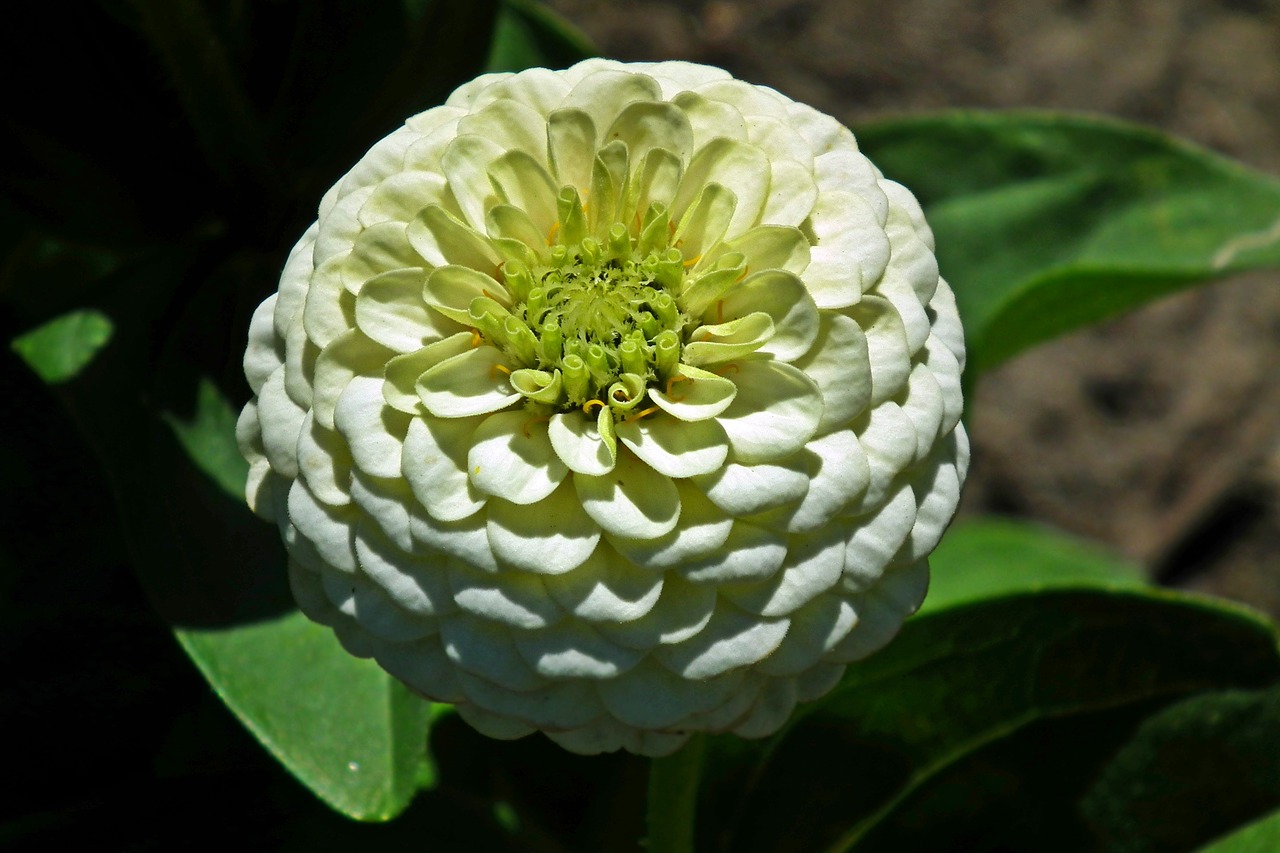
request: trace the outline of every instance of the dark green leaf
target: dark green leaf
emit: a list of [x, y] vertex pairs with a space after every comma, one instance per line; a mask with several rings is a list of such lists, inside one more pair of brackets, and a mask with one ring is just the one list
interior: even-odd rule
[[532, 67], [564, 68], [597, 53], [586, 37], [545, 6], [533, 0], [504, 0], [500, 8], [486, 66], [486, 71], [518, 71]]
[[44, 382], [54, 384], [69, 381], [79, 374], [110, 341], [114, 327], [109, 317], [99, 311], [87, 309], [72, 312], [58, 317], [14, 339], [11, 343], [12, 348]]
[[425, 762], [430, 706], [372, 662], [355, 658], [341, 648], [331, 630], [318, 626], [296, 612], [272, 621], [221, 630], [179, 630], [180, 642], [227, 705], [255, 735], [291, 772], [336, 810], [362, 820], [386, 820], [407, 807], [419, 784], [432, 784], [435, 772]]
[[1237, 826], [1280, 807], [1280, 687], [1258, 692], [1230, 691], [1193, 697], [1172, 705], [1143, 724], [1134, 737], [1108, 765], [1083, 803], [1084, 811], [1104, 839], [1108, 851], [1179, 851], [1205, 843]]
[[859, 131], [860, 145], [887, 176], [905, 184], [920, 198], [937, 239], [937, 253], [943, 275], [954, 285], [970, 345], [973, 370], [980, 372], [1033, 345], [1069, 330], [1107, 318], [1185, 286], [1244, 270], [1280, 266], [1280, 180], [1155, 131], [1115, 121], [1055, 114], [962, 112], [868, 124]]
[[920, 612], [925, 613], [986, 599], [1022, 593], [1059, 589], [1114, 589], [1140, 587], [1145, 583], [1140, 569], [1100, 546], [1038, 525], [1007, 519], [988, 518], [956, 522], [930, 557], [930, 589]]
[[[863, 663], [852, 666], [839, 686], [818, 702], [802, 707], [791, 723], [761, 750], [747, 753], [732, 739], [718, 740], [720, 792], [711, 791], [723, 824], [733, 827], [720, 846], [734, 850], [847, 850], [865, 839], [876, 850], [875, 833], [942, 774], [981, 750], [1044, 720], [1064, 720], [1139, 704], [1173, 700], [1190, 692], [1217, 687], [1257, 687], [1280, 677], [1280, 659], [1272, 626], [1245, 610], [1156, 590], [1145, 592], [1041, 593], [952, 608], [911, 620], [892, 644]], [[745, 795], [728, 807], [741, 782], [748, 778]]]
[[1201, 849], [1201, 853], [1266, 853], [1280, 849], [1280, 811], [1276, 811], [1267, 816], [1209, 844]]

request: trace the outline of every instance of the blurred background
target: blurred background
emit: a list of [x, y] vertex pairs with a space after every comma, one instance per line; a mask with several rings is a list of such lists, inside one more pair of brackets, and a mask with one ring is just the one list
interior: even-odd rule
[[[961, 511], [1024, 515], [1106, 543], [1143, 564], [1160, 581], [1229, 597], [1280, 616], [1280, 580], [1273, 557], [1280, 540], [1280, 282], [1275, 274], [1256, 274], [1194, 290], [1017, 357], [983, 378], [970, 408], [975, 458]], [[1108, 0], [907, 0], [890, 4], [840, 0], [710, 0], [699, 2], [552, 0], [550, 5], [587, 33], [607, 56], [630, 60], [678, 58], [714, 64], [824, 110], [853, 128], [878, 117], [937, 110], [1021, 108], [1099, 112], [1158, 127], [1270, 172], [1280, 174], [1280, 3], [1269, 0], [1169, 0], [1155, 4]]]

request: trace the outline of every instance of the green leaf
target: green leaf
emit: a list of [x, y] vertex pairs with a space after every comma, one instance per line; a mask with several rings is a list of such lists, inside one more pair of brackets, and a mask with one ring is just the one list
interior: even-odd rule
[[1117, 589], [1141, 587], [1146, 585], [1141, 569], [1098, 545], [1038, 525], [1008, 519], [985, 518], [959, 521], [954, 524], [930, 558], [930, 588], [920, 612], [927, 613], [987, 599], [1023, 593], [1062, 589]]
[[1266, 853], [1280, 849], [1280, 809], [1248, 825], [1201, 848], [1201, 853]]
[[518, 71], [533, 67], [565, 68], [583, 59], [599, 54], [587, 38], [554, 12], [535, 0], [504, 0], [499, 9], [485, 70], [490, 72], [503, 71]]
[[1228, 691], [1193, 697], [1174, 704], [1144, 723], [1130, 742], [1111, 761], [1083, 802], [1083, 812], [1105, 840], [1107, 851], [1144, 851], [1186, 849], [1209, 841], [1236, 826], [1280, 807], [1280, 687], [1258, 692]]
[[1280, 180], [1155, 131], [1111, 120], [1057, 114], [960, 112], [868, 124], [859, 131], [860, 146], [887, 176], [908, 186], [920, 199], [936, 236], [941, 273], [953, 284], [971, 348], [971, 364], [976, 375], [1028, 347], [1078, 327], [1097, 322], [1188, 285], [1250, 269], [1280, 266]]
[[[721, 811], [714, 819], [732, 827], [722, 848], [736, 850], [907, 849], [893, 834], [905, 828], [893, 822], [899, 808], [917, 808], [937, 779], [981, 751], [1048, 721], [1072, 721], [1137, 705], [1167, 702], [1201, 689], [1262, 686], [1280, 677], [1280, 661], [1273, 626], [1248, 611], [1200, 599], [1156, 590], [1039, 593], [953, 608], [912, 619], [888, 648], [849, 669], [841, 683], [823, 699], [801, 707], [789, 725], [760, 749], [747, 751], [731, 738], [715, 740], [720, 790], [711, 790], [710, 799]], [[1037, 765], [1040, 773], [1055, 773], [1054, 765]], [[1095, 745], [1081, 741], [1075, 751], [1087, 751]]]
[[85, 309], [71, 312], [55, 318], [34, 329], [15, 338], [11, 343], [12, 348], [42, 380], [49, 384], [57, 384], [69, 381], [78, 375], [110, 341], [115, 327], [109, 317], [97, 310]]
[[239, 498], [243, 495], [248, 472], [248, 464], [239, 452], [235, 437], [237, 414], [216, 386], [206, 378], [202, 378], [198, 386], [195, 415], [188, 421], [166, 411], [161, 415], [170, 426], [192, 462], [231, 496]]
[[341, 648], [331, 630], [315, 624], [296, 612], [267, 622], [219, 630], [178, 630], [179, 641], [221, 698], [272, 754], [331, 807], [360, 820], [388, 820], [406, 808], [419, 786], [431, 786], [436, 773], [425, 757], [431, 707], [371, 661], [357, 659]]

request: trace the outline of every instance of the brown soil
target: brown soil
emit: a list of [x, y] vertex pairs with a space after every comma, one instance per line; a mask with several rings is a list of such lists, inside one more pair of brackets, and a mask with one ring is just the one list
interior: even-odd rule
[[[1275, 273], [1243, 277], [1172, 297], [1106, 325], [1067, 337], [1027, 353], [985, 377], [971, 406], [976, 459], [961, 511], [1023, 514], [1114, 545], [1168, 582], [1229, 596], [1280, 616], [1280, 399], [1280, 279]], [[605, 54], [623, 59], [684, 59], [715, 64], [825, 110], [853, 127], [876, 116], [957, 107], [1037, 107], [1106, 113], [1164, 128], [1274, 173], [1280, 173], [1280, 2], [1272, 0], [1169, 0], [1148, 4], [1110, 0], [907, 0], [889, 4], [835, 0], [677, 1], [552, 0], [551, 5], [591, 36]]]

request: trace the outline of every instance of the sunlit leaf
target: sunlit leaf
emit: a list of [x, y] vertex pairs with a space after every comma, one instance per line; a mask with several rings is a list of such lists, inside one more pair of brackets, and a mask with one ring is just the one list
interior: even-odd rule
[[1280, 850], [1280, 809], [1201, 848], [1201, 853], [1263, 853], [1267, 851]]
[[1022, 593], [1061, 589], [1115, 589], [1139, 587], [1145, 585], [1141, 569], [1100, 546], [1039, 525], [1008, 519], [986, 518], [962, 520], [954, 524], [930, 558], [930, 588], [920, 612], [925, 613], [986, 599]]
[[1026, 348], [1073, 329], [1102, 320], [1188, 285], [1246, 270], [1280, 266], [1280, 180], [1159, 132], [1111, 120], [1056, 114], [959, 112], [867, 124], [859, 129], [859, 144], [886, 175], [907, 185], [920, 199], [937, 239], [937, 254], [943, 275], [953, 284], [971, 348], [971, 371], [981, 372]]
[[115, 328], [109, 317], [97, 310], [85, 309], [62, 315], [14, 339], [11, 343], [13, 349], [41, 379], [50, 384], [57, 384], [71, 380], [81, 372], [109, 342]]

